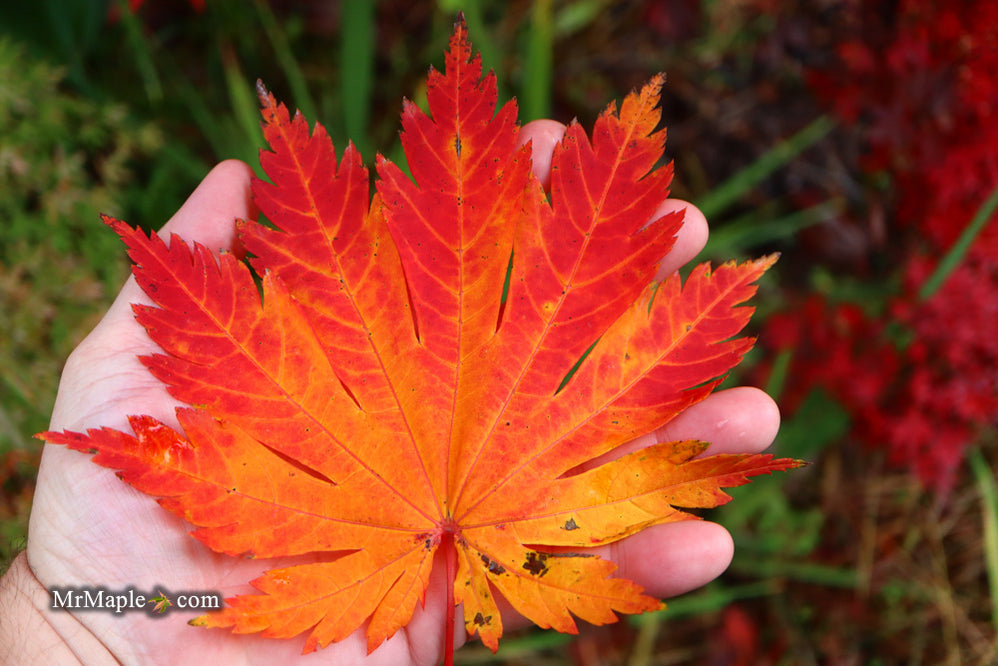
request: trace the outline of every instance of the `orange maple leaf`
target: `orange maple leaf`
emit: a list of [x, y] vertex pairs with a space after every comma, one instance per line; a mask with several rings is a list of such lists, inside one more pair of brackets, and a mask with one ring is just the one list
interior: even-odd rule
[[442, 73], [430, 71], [427, 114], [405, 101], [402, 140], [412, 177], [379, 157], [377, 193], [370, 197], [368, 173], [352, 144], [338, 159], [323, 127], [313, 129], [263, 91], [264, 132], [271, 149], [260, 160], [271, 182], [254, 182], [256, 204], [274, 227], [239, 221], [240, 236], [262, 281], [262, 296], [249, 268], [233, 256], [143, 234], [114, 219], [106, 221], [128, 244], [136, 278], [156, 306], [134, 306], [137, 318], [165, 353], [142, 361], [188, 408], [177, 409], [182, 434], [145, 415], [129, 418], [133, 434], [105, 429], [42, 434], [47, 441], [81, 450], [196, 527], [192, 535], [217, 552], [266, 558], [318, 553], [318, 561], [269, 571], [252, 583], [262, 593], [229, 599], [226, 610], [197, 619], [201, 625], [289, 638], [310, 631], [305, 652], [344, 638], [366, 624], [370, 651], [405, 625], [423, 596], [437, 550], [445, 549], [452, 605], [463, 604], [466, 628], [494, 650], [503, 630], [493, 589], [539, 626], [575, 633], [573, 616], [598, 624], [662, 606], [632, 582], [611, 576], [615, 566], [583, 550], [624, 538], [654, 524], [696, 518], [676, 507], [714, 507], [730, 499], [720, 488], [746, 483], [749, 476], [797, 466], [798, 462], [764, 455], [699, 456], [707, 444], [693, 441], [662, 443], [593, 467], [587, 464], [665, 423], [707, 395], [753, 343], [736, 336], [749, 319], [753, 284], [774, 260], [696, 268], [688, 278], [651, 282], [683, 219], [676, 213], [648, 222], [668, 192], [672, 168], [653, 168], [663, 151], [664, 132], [655, 132], [660, 77], [599, 116], [591, 140], [573, 123], [554, 153], [549, 199], [531, 171], [530, 146], [519, 147], [515, 102], [496, 110], [495, 75], [484, 76], [458, 23]]

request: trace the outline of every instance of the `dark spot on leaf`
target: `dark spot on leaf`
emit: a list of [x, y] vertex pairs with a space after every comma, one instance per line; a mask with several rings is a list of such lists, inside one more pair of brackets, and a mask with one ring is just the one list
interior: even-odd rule
[[548, 569], [546, 564], [547, 554], [534, 552], [529, 552], [527, 555], [527, 559], [522, 568], [526, 570], [531, 574], [537, 576], [542, 577], [547, 573]]
[[486, 567], [489, 572], [493, 574], [498, 575], [502, 574], [506, 572], [505, 568], [497, 562], [493, 561], [484, 554], [480, 554], [480, 557], [483, 563]]
[[574, 517], [566, 521], [562, 529], [569, 531], [579, 529], [579, 527], [574, 520]]
[[476, 626], [491, 625], [492, 616], [484, 616], [479, 612], [474, 617], [473, 621]]

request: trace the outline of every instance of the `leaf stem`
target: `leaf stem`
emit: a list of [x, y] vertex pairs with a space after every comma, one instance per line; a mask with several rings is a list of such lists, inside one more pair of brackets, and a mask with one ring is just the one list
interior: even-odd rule
[[455, 627], [454, 581], [456, 576], [456, 549], [453, 532], [448, 530], [443, 533], [441, 546], [444, 550], [446, 565], [446, 588], [445, 601], [446, 607], [444, 652], [445, 656], [444, 662], [445, 666], [453, 666]]

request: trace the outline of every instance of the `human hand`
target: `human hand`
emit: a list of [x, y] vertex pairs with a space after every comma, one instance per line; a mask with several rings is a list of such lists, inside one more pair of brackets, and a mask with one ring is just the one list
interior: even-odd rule
[[[246, 582], [275, 565], [268, 560], [241, 560], [213, 553], [185, 533], [190, 527], [79, 454], [61, 447], [46, 445], [31, 520], [27, 557], [41, 590], [61, 585], [121, 587], [132, 586], [141, 591], [220, 591], [225, 596], [253, 592]], [[299, 655], [304, 638], [282, 641], [186, 627], [184, 614], [173, 612], [157, 619], [135, 612], [116, 617], [109, 614], [47, 612], [46, 618], [62, 638], [77, 640], [76, 652], [100, 660], [168, 664], [192, 657], [200, 661], [217, 659], [225, 663], [325, 663], [436, 663], [442, 647], [445, 612], [443, 566], [435, 566], [425, 606], [418, 609], [410, 624], [366, 658], [366, 639], [359, 633], [306, 658]], [[175, 401], [135, 358], [157, 350], [132, 315], [130, 304], [150, 302], [131, 278], [101, 323], [72, 354], [63, 376], [50, 429], [81, 431], [89, 427], [106, 426], [128, 431], [127, 414], [147, 414], [176, 427]], [[726, 530], [710, 523], [693, 521], [659, 526], [600, 550], [619, 565], [618, 574], [643, 585], [651, 596], [669, 597], [703, 585], [720, 573], [729, 563], [733, 546]], [[632, 449], [662, 440], [697, 438], [712, 442], [711, 452], [757, 452], [770, 444], [778, 426], [779, 415], [772, 401], [758, 390], [742, 388], [716, 393], [678, 417], [659, 433], [650, 434], [628, 445]], [[235, 218], [253, 218], [247, 166], [229, 161], [216, 168], [160, 233], [165, 237], [174, 232], [188, 242], [196, 240], [213, 249], [232, 248]], [[667, 201], [661, 211], [686, 208], [687, 221], [672, 252], [663, 263], [662, 274], [667, 276], [695, 255], [706, 241], [706, 223], [698, 211], [681, 202]], [[550, 173], [550, 154], [564, 126], [545, 121], [524, 126], [521, 138], [533, 141], [535, 170], [543, 183]], [[504, 627], [516, 626], [516, 619], [504, 617]]]

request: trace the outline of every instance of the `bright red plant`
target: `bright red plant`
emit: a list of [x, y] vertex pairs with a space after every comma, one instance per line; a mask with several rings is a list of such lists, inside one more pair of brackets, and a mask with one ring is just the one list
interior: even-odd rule
[[[821, 384], [850, 409], [859, 434], [873, 446], [886, 446], [892, 460], [912, 467], [923, 482], [945, 493], [952, 485], [964, 450], [982, 428], [998, 422], [998, 337], [992, 335], [998, 320], [993, 294], [998, 290], [998, 227], [992, 218], [938, 292], [923, 298], [922, 286], [998, 183], [998, 84], [993, 74], [998, 66], [998, 5], [988, 0], [905, 0], [899, 3], [859, 3], [848, 10], [855, 38], [839, 44], [837, 66], [812, 76], [813, 88], [848, 124], [863, 124], [869, 148], [863, 166], [869, 173], [886, 172], [892, 176], [898, 197], [890, 246], [903, 252], [891, 258], [902, 281], [902, 292], [883, 305], [884, 315], [871, 319], [851, 305], [820, 305], [812, 298], [800, 317], [780, 317], [771, 324], [772, 340], [783, 349], [796, 349], [801, 362], [792, 367], [793, 389], [799, 393]], [[791, 344], [786, 333], [796, 328], [799, 334]]]

